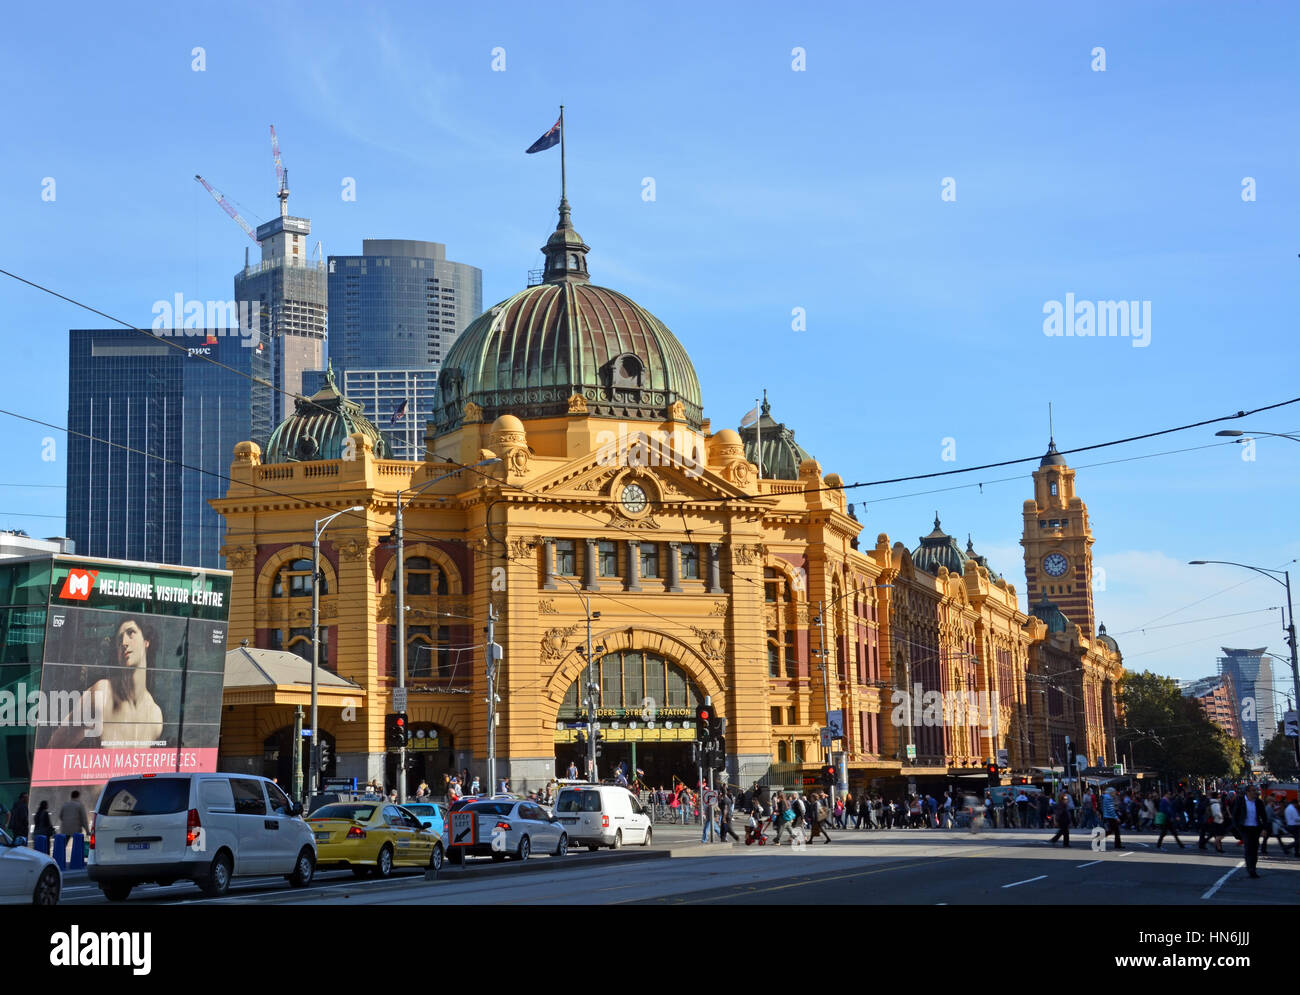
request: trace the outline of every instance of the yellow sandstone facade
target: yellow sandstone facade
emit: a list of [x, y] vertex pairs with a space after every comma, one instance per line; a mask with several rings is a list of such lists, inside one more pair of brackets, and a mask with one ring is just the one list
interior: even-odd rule
[[[867, 549], [840, 479], [799, 448], [765, 403], [757, 425], [712, 431], [686, 351], [657, 319], [623, 296], [589, 283], [584, 245], [569, 221], [567, 201], [547, 247], [546, 279], [488, 311], [460, 336], [445, 362], [423, 463], [377, 458], [378, 433], [329, 383], [278, 429], [265, 454], [251, 441], [237, 447], [226, 498], [213, 502], [227, 522], [226, 564], [234, 573], [229, 645], [291, 650], [310, 658], [311, 544], [315, 522], [348, 507], [322, 535], [321, 665], [358, 686], [357, 695], [333, 687], [320, 705], [327, 774], [395, 782], [395, 756], [385, 749], [384, 724], [397, 678], [394, 526], [400, 491], [404, 509], [408, 716], [413, 732], [410, 786], [465, 768], [486, 775], [488, 720], [484, 625], [492, 606], [499, 646], [497, 769], [519, 791], [582, 766], [588, 604], [603, 742], [602, 776], [619, 760], [645, 771], [647, 784], [692, 779], [693, 708], [705, 695], [728, 721], [726, 754], [733, 783], [798, 783], [828, 758], [818, 739], [828, 711], [843, 713], [843, 750], [854, 788], [876, 779], [972, 775], [1004, 748], [1014, 769], [1050, 766], [1059, 736], [1086, 743], [1089, 757], [1109, 756], [1120, 656], [1112, 641], [1075, 626], [1050, 604], [1026, 615], [1014, 591], [969, 545], [964, 554], [939, 526], [913, 551], [881, 534]], [[229, 688], [221, 749], [223, 766], [284, 775], [299, 687], [248, 698]], [[1026, 547], [1038, 577], [1043, 557], [1060, 548], [1076, 578], [1092, 542], [1066, 527], [1039, 530], [1026, 505]], [[1070, 504], [1074, 475], [1062, 461], [1038, 471], [1068, 476]]]

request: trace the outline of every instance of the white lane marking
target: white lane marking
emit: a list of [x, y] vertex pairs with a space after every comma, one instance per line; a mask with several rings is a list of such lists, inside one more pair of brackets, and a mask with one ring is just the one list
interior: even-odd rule
[[1077, 869], [1085, 868], [1097, 864], [1101, 863], [1101, 860], [1095, 860], [1081, 865], [1077, 865]]
[[1022, 884], [1029, 883], [1039, 880], [1045, 879], [1048, 875], [1040, 875], [1035, 877], [1001, 886], [1003, 889], [1015, 887]]
[[1216, 893], [1233, 873], [1245, 866], [1244, 860], [1238, 863], [1226, 873], [1205, 893], [1201, 896], [1202, 900], [1207, 900], [1213, 897]]
[[1126, 850], [1118, 855], [1121, 857], [1124, 857], [1132, 854], [1136, 851], [1130, 850]]

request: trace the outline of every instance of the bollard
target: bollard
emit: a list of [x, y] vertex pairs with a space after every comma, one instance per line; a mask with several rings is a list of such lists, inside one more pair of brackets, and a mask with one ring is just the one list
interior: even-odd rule
[[54, 851], [53, 856], [60, 871], [66, 870], [67, 835], [62, 833], [56, 833], [53, 838]]
[[50, 851], [50, 841], [48, 836], [39, 834], [33, 836], [30, 843], [31, 847], [41, 853], [48, 855]]
[[81, 870], [85, 868], [86, 851], [84, 834], [78, 833], [71, 836], [72, 844], [72, 848], [68, 870]]

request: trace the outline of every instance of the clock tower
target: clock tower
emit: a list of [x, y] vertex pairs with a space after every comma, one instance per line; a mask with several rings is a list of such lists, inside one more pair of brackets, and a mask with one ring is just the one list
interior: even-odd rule
[[1024, 548], [1028, 600], [1031, 607], [1044, 598], [1056, 605], [1072, 623], [1078, 624], [1087, 638], [1094, 638], [1096, 627], [1092, 591], [1093, 574], [1091, 548], [1094, 541], [1085, 504], [1075, 493], [1075, 471], [1068, 466], [1052, 440], [1033, 477], [1035, 494], [1033, 499], [1024, 502], [1024, 531], [1021, 543]]

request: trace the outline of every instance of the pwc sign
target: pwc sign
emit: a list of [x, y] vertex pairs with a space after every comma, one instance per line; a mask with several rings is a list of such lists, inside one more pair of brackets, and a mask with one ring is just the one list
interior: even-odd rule
[[60, 598], [73, 600], [86, 601], [94, 587], [98, 571], [71, 568], [59, 596]]

